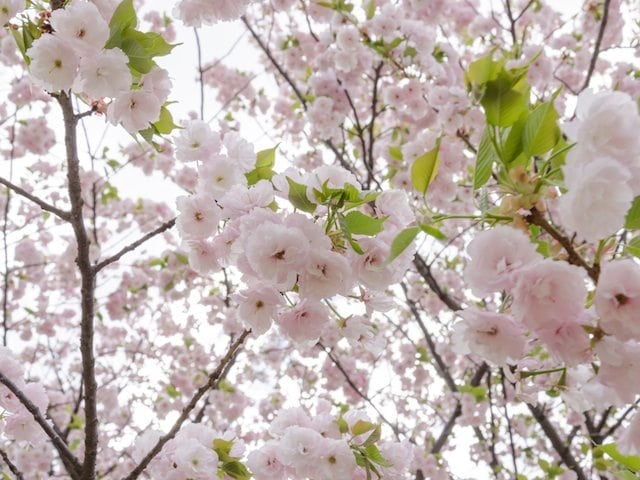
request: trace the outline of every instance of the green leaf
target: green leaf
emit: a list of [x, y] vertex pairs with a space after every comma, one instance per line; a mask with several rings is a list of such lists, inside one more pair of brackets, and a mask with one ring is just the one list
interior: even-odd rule
[[116, 29], [123, 31], [127, 29], [135, 29], [137, 25], [137, 16], [133, 4], [133, 0], [123, 0], [115, 10], [111, 18], [109, 25], [112, 33]]
[[640, 457], [636, 456], [627, 456], [623, 455], [619, 452], [615, 443], [609, 443], [611, 444], [601, 445], [598, 449], [603, 451], [612, 458], [621, 464], [628, 468], [634, 472], [640, 472]]
[[468, 84], [483, 85], [492, 80], [496, 79], [501, 68], [502, 68], [503, 62], [497, 62], [493, 60], [494, 49], [491, 52], [470, 64], [465, 74], [465, 78]]
[[178, 391], [174, 385], [170, 384], [165, 388], [165, 392], [169, 395], [169, 397], [173, 399], [178, 397], [180, 396], [180, 392]]
[[625, 221], [625, 228], [631, 230], [640, 229], [640, 195], [634, 199], [631, 207], [627, 213]]
[[370, 445], [364, 448], [364, 453], [366, 457], [371, 461], [381, 466], [386, 467], [390, 467], [393, 465], [387, 461], [375, 445]]
[[529, 156], [541, 155], [553, 149], [560, 137], [560, 130], [557, 124], [558, 116], [551, 100], [538, 105], [528, 117], [525, 124], [522, 138], [524, 150]]
[[376, 425], [376, 427], [362, 444], [363, 447], [368, 447], [375, 444], [381, 437], [381, 427], [380, 425]]
[[481, 103], [485, 110], [487, 122], [492, 125], [504, 127], [513, 125], [528, 108], [529, 92], [529, 86], [525, 76], [523, 75], [515, 77], [509, 73], [503, 70], [499, 75], [497, 79], [487, 83]]
[[306, 194], [307, 188], [305, 185], [297, 183], [289, 177], [286, 177], [287, 181], [289, 185], [289, 191], [288, 198], [291, 203], [296, 209], [309, 213], [313, 213], [316, 209], [316, 205], [309, 200]]
[[478, 148], [477, 157], [474, 173], [474, 178], [473, 185], [474, 189], [478, 189], [484, 185], [488, 181], [491, 176], [493, 165], [499, 158], [491, 138], [490, 126], [486, 126]]
[[411, 169], [411, 178], [413, 186], [416, 190], [425, 195], [428, 188], [437, 175], [439, 163], [439, 141], [434, 148], [416, 159], [413, 163]]
[[442, 241], [446, 241], [448, 238], [442, 231], [437, 228], [430, 225], [421, 224], [420, 226], [419, 226], [422, 231], [438, 240]]
[[634, 256], [640, 258], [640, 237], [635, 237], [628, 242], [625, 248], [625, 252], [626, 254]]
[[367, 5], [366, 10], [366, 16], [367, 20], [371, 20], [374, 17], [376, 8], [376, 4], [375, 0], [370, 0]]
[[417, 235], [420, 232], [421, 228], [416, 226], [417, 227], [410, 227], [406, 228], [399, 233], [394, 239], [391, 245], [389, 256], [382, 265], [386, 265], [385, 266], [389, 264], [393, 261], [400, 255], [410, 246]]
[[483, 386], [461, 385], [458, 390], [462, 393], [469, 393], [475, 398], [476, 402], [480, 402], [486, 399], [487, 392], [487, 388]]
[[382, 231], [385, 218], [375, 218], [358, 211], [351, 211], [341, 219], [344, 227], [351, 235], [356, 234], [374, 236]]
[[238, 460], [233, 460], [228, 462], [224, 462], [221, 468], [221, 470], [229, 476], [237, 480], [251, 480], [251, 474], [247, 468]]
[[168, 109], [164, 106], [161, 107], [159, 120], [152, 124], [153, 127], [156, 133], [161, 135], [164, 134], [169, 134], [175, 129], [180, 127], [174, 123], [172, 115]]
[[256, 161], [254, 170], [250, 171], [245, 175], [249, 185], [255, 185], [260, 179], [270, 180], [274, 174], [273, 168], [275, 164], [275, 157], [278, 146], [277, 144], [275, 147], [261, 151], [256, 154]]
[[351, 432], [354, 436], [358, 436], [375, 429], [377, 425], [371, 422], [366, 421], [362, 420], [358, 420], [351, 428]]
[[522, 136], [526, 121], [527, 121], [527, 115], [523, 114], [512, 126], [504, 130], [506, 137], [502, 145], [502, 149], [500, 158], [507, 168], [521, 154], [523, 149], [522, 143]]
[[403, 156], [402, 151], [400, 146], [389, 146], [388, 148], [388, 152], [390, 156], [393, 160], [401, 161], [403, 160]]

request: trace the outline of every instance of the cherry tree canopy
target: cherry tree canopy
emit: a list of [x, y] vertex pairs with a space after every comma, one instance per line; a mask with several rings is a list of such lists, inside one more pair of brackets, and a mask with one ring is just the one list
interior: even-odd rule
[[[2, 298], [0, 364], [0, 457], [4, 479], [330, 480], [511, 479], [636, 479], [640, 473], [640, 123], [640, 9], [637, 0], [589, 0], [573, 9], [540, 0], [180, 0], [171, 4], [126, 0], [0, 0], [0, 58], [4, 80], [0, 102]], [[227, 51], [216, 41], [221, 22], [233, 21], [244, 35]], [[237, 62], [249, 44], [258, 61]], [[186, 86], [175, 81], [185, 68], [194, 79]], [[195, 40], [194, 52], [185, 46], [186, 36]]]

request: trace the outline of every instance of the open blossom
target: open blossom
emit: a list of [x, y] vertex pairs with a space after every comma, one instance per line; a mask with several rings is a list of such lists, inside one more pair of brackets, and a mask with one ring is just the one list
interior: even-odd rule
[[283, 225], [271, 223], [264, 223], [253, 230], [245, 244], [245, 252], [248, 263], [252, 270], [261, 278], [269, 281], [277, 288], [289, 289], [295, 284], [297, 273], [304, 263], [308, 248], [305, 242], [301, 242], [301, 237], [304, 238], [297, 229], [288, 228]]
[[594, 156], [605, 156], [614, 158], [624, 164], [627, 163], [635, 169], [640, 168], [640, 137], [638, 133], [640, 129], [640, 117], [637, 104], [627, 93], [615, 91], [594, 93], [591, 89], [585, 89], [578, 97], [575, 120], [565, 125], [563, 131], [583, 149]]
[[314, 475], [316, 466], [320, 460], [323, 451], [325, 447], [326, 441], [318, 432], [312, 429], [298, 426], [291, 426], [285, 432], [283, 436], [280, 440], [277, 456], [278, 460], [283, 464], [293, 469], [296, 474], [295, 478], [300, 478]]
[[278, 454], [279, 446], [278, 442], [273, 440], [268, 442], [261, 448], [250, 453], [247, 460], [247, 466], [251, 471], [256, 480], [287, 480], [289, 476], [286, 471], [284, 466], [278, 459]]
[[217, 471], [218, 467], [218, 455], [212, 449], [210, 444], [206, 446], [198, 442], [181, 442], [176, 444], [176, 449], [174, 455], [174, 463], [181, 474], [190, 479], [199, 480], [207, 480], [211, 478], [211, 473]]
[[187, 26], [199, 27], [203, 24], [211, 25], [219, 21], [227, 21], [239, 18], [244, 12], [251, 0], [181, 0], [173, 10], [173, 14], [180, 18]]
[[220, 210], [217, 206], [212, 198], [206, 195], [199, 194], [190, 196], [182, 196], [177, 199], [177, 206], [180, 213], [179, 214], [176, 221], [178, 229], [182, 236], [193, 239], [203, 239], [212, 235], [216, 229], [220, 218]]
[[98, 51], [103, 48], [109, 36], [109, 26], [100, 14], [98, 9], [93, 3], [77, 0], [73, 0], [62, 9], [56, 9], [51, 14], [50, 21], [56, 35], [68, 42], [77, 54], [83, 56], [93, 55]]
[[345, 294], [352, 285], [351, 267], [348, 261], [342, 255], [330, 250], [323, 250], [311, 249], [309, 253], [299, 279], [300, 291], [303, 296], [315, 298], [331, 297], [338, 293]]
[[160, 117], [161, 103], [156, 96], [143, 90], [134, 90], [121, 94], [110, 104], [107, 116], [109, 122], [114, 125], [121, 124], [129, 133], [134, 133], [148, 128], [150, 123], [156, 122]]
[[75, 52], [70, 45], [55, 35], [45, 34], [33, 42], [32, 46], [27, 50], [27, 54], [31, 60], [29, 67], [36, 83], [45, 90], [53, 92], [61, 90], [66, 90], [70, 89], [76, 76], [79, 64], [79, 59]]
[[238, 317], [249, 325], [253, 332], [259, 335], [267, 331], [276, 317], [277, 316], [278, 308], [284, 305], [284, 301], [279, 291], [272, 287], [259, 285], [254, 285], [249, 288], [238, 293], [234, 298], [238, 303]]
[[82, 58], [80, 63], [78, 84], [76, 90], [83, 92], [93, 99], [98, 99], [102, 97], [115, 97], [129, 90], [131, 86], [132, 78], [128, 65], [128, 58], [120, 48], [112, 48], [114, 49], [103, 50]]
[[532, 330], [537, 331], [550, 328], [557, 328], [562, 324], [570, 319], [576, 319], [583, 314], [587, 294], [584, 271], [580, 268], [561, 261], [546, 259], [528, 266], [519, 272], [516, 285], [513, 291], [513, 300], [512, 309], [515, 317]]
[[465, 269], [464, 276], [466, 282], [476, 295], [481, 296], [502, 290], [510, 290], [514, 286], [519, 269], [527, 265], [535, 263], [541, 260], [542, 256], [536, 252], [536, 247], [523, 232], [511, 227], [500, 225], [494, 228], [480, 232], [472, 241], [466, 249], [470, 259]]
[[175, 138], [176, 150], [176, 158], [182, 161], [186, 161], [206, 160], [209, 156], [217, 155], [220, 151], [221, 145], [221, 141], [218, 133], [214, 133], [206, 122], [199, 120], [191, 120], [180, 132]]
[[242, 172], [226, 155], [214, 155], [201, 164], [198, 169], [199, 177], [197, 190], [198, 192], [212, 195], [217, 198], [221, 196], [235, 185], [246, 185], [247, 181]]
[[640, 266], [631, 259], [610, 262], [603, 265], [597, 286], [594, 303], [601, 320], [601, 327], [608, 333], [613, 335], [620, 340], [632, 339], [640, 340]]
[[24, 0], [0, 0], [0, 26], [3, 26], [20, 11], [25, 8], [25, 4]]
[[[600, 368], [598, 372], [597, 379], [604, 385], [611, 388], [618, 395], [618, 401], [629, 403], [633, 402], [636, 397], [640, 392], [640, 382], [637, 381], [640, 375], [640, 343], [633, 341], [621, 341], [609, 336], [605, 336], [594, 348], [601, 361]], [[615, 404], [614, 399], [610, 399], [610, 403]]]
[[590, 359], [591, 355], [590, 339], [579, 320], [572, 319], [556, 325], [537, 331], [538, 337], [544, 344], [547, 349], [557, 361], [572, 365], [576, 365], [580, 363], [586, 362]]
[[324, 443], [319, 461], [315, 465], [313, 472], [313, 478], [319, 480], [351, 479], [357, 467], [354, 455], [346, 441], [342, 439], [326, 439]]
[[313, 342], [317, 341], [321, 334], [329, 319], [329, 315], [326, 307], [320, 302], [307, 299], [303, 299], [294, 307], [285, 311], [278, 317], [277, 322], [283, 332], [296, 343]]
[[560, 197], [558, 207], [562, 225], [570, 232], [576, 232], [579, 238], [589, 241], [597, 241], [613, 234], [622, 228], [626, 214], [634, 197], [631, 189], [627, 183], [630, 178], [629, 172], [616, 161], [607, 157], [599, 157], [593, 161], [574, 159], [570, 157], [563, 169], [569, 191]]
[[496, 365], [504, 365], [510, 361], [516, 361], [522, 357], [524, 353], [526, 341], [523, 330], [510, 315], [484, 311], [471, 307], [461, 313], [463, 320], [455, 324], [452, 340], [454, 345], [454, 349], [461, 353], [472, 353]]
[[159, 103], [163, 104], [166, 102], [171, 91], [172, 83], [169, 77], [168, 71], [162, 68], [156, 67], [141, 78], [139, 84], [145, 92], [149, 93], [156, 97]]

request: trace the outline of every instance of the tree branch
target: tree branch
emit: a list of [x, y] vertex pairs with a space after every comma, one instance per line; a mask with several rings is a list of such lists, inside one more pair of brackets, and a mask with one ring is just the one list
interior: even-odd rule
[[593, 73], [594, 73], [599, 54], [604, 33], [607, 23], [610, 4], [610, 0], [604, 0], [603, 13], [598, 33], [594, 47], [594, 51], [592, 55], [587, 74], [585, 81], [583, 85], [580, 89], [580, 92], [584, 90], [589, 86]]
[[173, 439], [180, 429], [183, 424], [189, 417], [199, 400], [210, 390], [216, 386], [221, 378], [227, 364], [233, 360], [238, 350], [251, 331], [246, 329], [229, 348], [225, 355], [221, 360], [217, 368], [209, 375], [207, 383], [198, 389], [192, 398], [182, 410], [181, 414], [167, 434], [161, 437], [154, 446], [141, 461], [139, 464], [124, 480], [134, 480], [138, 478], [153, 459], [159, 454], [163, 447], [169, 440]]
[[78, 251], [76, 261], [81, 277], [81, 327], [80, 348], [82, 360], [82, 379], [84, 384], [85, 438], [85, 450], [82, 474], [82, 480], [94, 480], [98, 447], [97, 387], [95, 372], [95, 361], [93, 348], [94, 338], [94, 314], [95, 274], [91, 264], [89, 251], [90, 243], [84, 223], [83, 212], [83, 203], [79, 161], [77, 146], [76, 129], [78, 121], [73, 111], [71, 99], [65, 92], [55, 95], [62, 110], [65, 129], [65, 144], [67, 160], [67, 170], [69, 198], [71, 205], [71, 222], [75, 235]]
[[530, 224], [539, 226], [549, 234], [553, 238], [558, 241], [568, 254], [568, 262], [574, 265], [579, 266], [585, 269], [590, 277], [597, 283], [599, 275], [599, 266], [590, 266], [575, 250], [570, 240], [559, 232], [550, 224], [547, 221], [541, 213], [534, 207], [529, 215], [524, 218]]
[[587, 480], [587, 477], [575, 458], [571, 453], [570, 449], [560, 437], [554, 426], [553, 426], [544, 412], [544, 410], [534, 405], [527, 403], [527, 405], [533, 416], [541, 427], [546, 436], [551, 443], [555, 451], [566, 465], [576, 474], [577, 480]]
[[43, 210], [53, 214], [65, 221], [70, 221], [71, 217], [70, 212], [62, 210], [52, 205], [33, 195], [22, 188], [14, 184], [8, 180], [0, 176], [0, 184], [4, 185], [8, 188], [39, 206]]
[[418, 272], [433, 292], [437, 295], [439, 299], [453, 311], [455, 312], [463, 309], [462, 305], [443, 290], [433, 275], [429, 266], [419, 254], [415, 254], [413, 262]]
[[82, 466], [79, 461], [70, 450], [62, 438], [55, 432], [53, 428], [48, 422], [35, 404], [29, 400], [19, 387], [0, 371], [0, 383], [4, 384], [18, 399], [21, 403], [32, 415], [34, 419], [40, 426], [44, 432], [51, 440], [54, 446], [58, 452], [67, 469], [70, 476], [75, 480], [80, 478]]
[[139, 239], [123, 248], [117, 253], [95, 265], [93, 268], [95, 274], [107, 266], [117, 261], [126, 254], [134, 250], [141, 245], [155, 236], [172, 228], [175, 224], [177, 218], [173, 218], [152, 231], [146, 234]]
[[24, 476], [23, 475], [17, 467], [13, 464], [4, 450], [0, 449], [0, 455], [7, 466], [16, 478], [16, 480], [24, 480]]

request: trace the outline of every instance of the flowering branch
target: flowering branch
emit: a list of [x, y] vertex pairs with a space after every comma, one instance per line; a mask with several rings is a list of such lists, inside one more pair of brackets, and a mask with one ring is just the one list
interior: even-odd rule
[[123, 480], [134, 480], [138, 478], [149, 464], [160, 452], [165, 444], [176, 436], [183, 424], [187, 420], [201, 398], [218, 384], [226, 367], [235, 357], [236, 353], [252, 330], [245, 330], [229, 348], [226, 354], [220, 361], [217, 368], [209, 375], [207, 383], [200, 387], [182, 410], [181, 414], [171, 428], [168, 433], [160, 438], [155, 445], [140, 462], [137, 467]]
[[75, 480], [81, 478], [82, 465], [68, 447], [64, 441], [55, 431], [44, 417], [37, 406], [29, 400], [19, 387], [0, 371], [0, 383], [4, 384], [18, 399], [22, 404], [32, 415], [34, 419], [40, 426], [44, 432], [51, 440], [65, 465], [70, 476]]
[[16, 478], [16, 480], [24, 480], [24, 477], [20, 470], [13, 464], [7, 454], [4, 450], [0, 449], [0, 455], [7, 466]]

